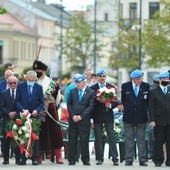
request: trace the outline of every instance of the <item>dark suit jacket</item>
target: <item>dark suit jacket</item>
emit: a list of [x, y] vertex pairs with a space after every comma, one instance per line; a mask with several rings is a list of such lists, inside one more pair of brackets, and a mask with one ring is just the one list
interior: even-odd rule
[[34, 84], [32, 92], [32, 97], [30, 103], [29, 100], [29, 96], [28, 91], [27, 82], [23, 82], [19, 84], [18, 84], [17, 88], [16, 97], [16, 103], [17, 113], [19, 117], [20, 112], [25, 109], [28, 109], [31, 114], [34, 111], [32, 110], [37, 110], [37, 114], [38, 113], [36, 117], [34, 118], [40, 118], [39, 112], [43, 109], [44, 105], [44, 98], [43, 93], [42, 86], [37, 84], [37, 83]]
[[130, 81], [123, 84], [122, 85], [122, 89], [121, 96], [122, 104], [124, 105], [124, 109], [123, 120], [125, 123], [146, 123], [147, 121], [148, 101], [148, 94], [150, 87], [150, 86], [148, 83], [142, 82], [140, 86], [139, 92], [137, 97], [135, 96], [132, 84], [132, 81]]
[[81, 102], [78, 101], [78, 89], [76, 88], [70, 90], [70, 94], [68, 98], [67, 106], [69, 111], [70, 116], [69, 117], [69, 123], [73, 123], [74, 122], [72, 118], [75, 115], [80, 115], [82, 119], [81, 123], [86, 125], [90, 124], [91, 113], [93, 109], [94, 105], [94, 95], [95, 95], [94, 91], [87, 87], [86, 88], [83, 95]]
[[3, 117], [2, 121], [2, 125], [5, 126], [8, 121], [10, 120], [9, 116], [9, 112], [14, 111], [16, 111], [15, 102], [15, 100], [13, 103], [12, 98], [10, 93], [10, 89], [8, 89], [6, 90], [1, 92], [0, 109], [2, 113], [2, 119]]
[[[117, 102], [111, 102], [112, 107], [107, 111], [106, 110], [105, 104], [101, 103], [97, 100], [95, 98], [95, 106], [93, 110], [92, 117], [94, 121], [94, 123], [107, 123], [112, 122], [114, 121], [113, 110], [116, 106], [117, 108]], [[96, 95], [97, 93], [98, 88], [99, 90], [99, 86], [97, 82], [96, 84], [95, 84], [92, 86], [90, 86], [91, 89], [95, 91]], [[106, 87], [114, 87], [114, 86], [108, 83], [106, 83]]]
[[170, 87], [167, 88], [167, 93], [165, 96], [160, 86], [158, 86], [154, 89], [150, 90], [149, 95], [149, 114], [150, 122], [155, 121], [157, 126], [163, 126], [170, 125]]
[[7, 82], [6, 80], [2, 80], [4, 81], [0, 81], [0, 92], [6, 90]]

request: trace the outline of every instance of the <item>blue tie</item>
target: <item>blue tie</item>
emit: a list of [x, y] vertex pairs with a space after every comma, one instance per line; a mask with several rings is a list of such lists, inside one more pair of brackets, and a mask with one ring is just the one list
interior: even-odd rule
[[166, 96], [167, 91], [166, 87], [164, 87], [163, 91]]
[[81, 102], [83, 93], [83, 90], [79, 90], [79, 102]]
[[139, 95], [138, 94], [138, 90], [137, 92], [138, 88], [137, 90], [138, 86], [136, 84], [134, 90], [135, 96]]
[[31, 100], [32, 93], [31, 90], [31, 86], [28, 86], [28, 91], [29, 99], [29, 103]]
[[100, 88], [106, 87], [104, 86], [106, 85], [101, 85], [100, 83]]

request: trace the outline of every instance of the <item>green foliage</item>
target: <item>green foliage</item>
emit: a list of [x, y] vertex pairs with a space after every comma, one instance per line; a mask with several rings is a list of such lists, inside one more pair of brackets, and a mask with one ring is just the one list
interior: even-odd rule
[[4, 76], [4, 72], [5, 72], [4, 66], [0, 66], [0, 77]]
[[6, 14], [7, 12], [8, 11], [4, 8], [0, 8], [0, 15]]
[[[94, 29], [91, 24], [87, 22], [82, 14], [80, 14], [75, 16], [70, 19], [71, 24], [71, 28], [67, 30], [66, 34], [64, 35], [62, 40], [63, 46], [62, 51], [63, 49], [63, 54], [66, 55], [67, 59], [67, 62], [71, 63], [71, 67], [77, 68], [81, 67], [83, 71], [87, 66], [88, 62], [89, 62], [93, 61], [94, 49], [94, 37], [93, 32], [94, 34]], [[97, 43], [96, 51], [99, 52], [104, 45], [98, 40]], [[101, 29], [98, 29], [97, 32], [98, 36], [102, 36], [102, 32]], [[100, 58], [100, 55], [98, 55], [98, 58]], [[60, 43], [58, 46], [60, 47]]]
[[143, 36], [143, 40], [145, 44], [145, 50], [148, 56], [149, 55], [150, 56], [148, 60], [148, 65], [155, 67], [169, 66], [170, 64], [170, 19], [170, 1], [166, 0], [160, 0], [161, 11], [154, 14], [154, 19], [150, 20], [147, 21], [144, 26], [143, 31], [144, 31]]

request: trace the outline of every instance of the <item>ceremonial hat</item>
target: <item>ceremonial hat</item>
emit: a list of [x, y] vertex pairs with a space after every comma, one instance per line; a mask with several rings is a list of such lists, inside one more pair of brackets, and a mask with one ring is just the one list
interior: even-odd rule
[[164, 72], [160, 73], [158, 77], [160, 78], [158, 79], [169, 78], [169, 72]]
[[104, 74], [106, 74], [106, 71], [103, 69], [101, 69], [97, 71], [96, 75], [98, 76]]
[[159, 80], [159, 75], [154, 75], [152, 78], [152, 80], [158, 82]]
[[137, 69], [135, 70], [130, 74], [130, 78], [135, 79], [133, 78], [138, 78], [144, 75], [144, 73], [140, 70]]
[[81, 74], [73, 80], [77, 83], [85, 80], [86, 78], [87, 77], [83, 74]]
[[33, 64], [33, 68], [34, 70], [37, 69], [43, 70], [47, 71], [48, 67], [47, 65], [40, 61], [35, 60]]

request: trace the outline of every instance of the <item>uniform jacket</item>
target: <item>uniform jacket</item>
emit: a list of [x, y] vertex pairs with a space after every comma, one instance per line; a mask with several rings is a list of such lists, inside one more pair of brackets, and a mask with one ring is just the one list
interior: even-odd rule
[[78, 89], [76, 88], [70, 90], [70, 94], [68, 98], [67, 106], [69, 111], [70, 116], [69, 117], [69, 123], [73, 123], [73, 121], [72, 117], [75, 115], [80, 115], [82, 119], [81, 123], [86, 124], [90, 124], [90, 120], [92, 111], [94, 107], [94, 95], [95, 95], [94, 91], [87, 87], [86, 88], [83, 95], [81, 102], [78, 101]]
[[130, 81], [123, 84], [122, 85], [122, 89], [121, 96], [122, 104], [124, 105], [124, 109], [123, 120], [125, 123], [138, 123], [136, 124], [142, 123], [146, 123], [148, 118], [147, 119], [148, 105], [148, 94], [150, 87], [150, 86], [148, 83], [142, 82], [139, 89], [138, 96], [135, 96], [133, 88], [132, 81]]
[[18, 115], [19, 117], [19, 114], [22, 110], [27, 109], [28, 109], [31, 114], [34, 111], [32, 110], [37, 110], [37, 114], [38, 113], [36, 117], [34, 117], [39, 119], [40, 115], [39, 114], [42, 109], [43, 109], [44, 105], [44, 98], [43, 93], [42, 86], [37, 84], [36, 82], [33, 87], [31, 100], [29, 103], [29, 97], [27, 83], [26, 81], [24, 82], [23, 82], [19, 84], [18, 84], [17, 88], [16, 97], [16, 106]]
[[170, 125], [170, 88], [168, 85], [167, 90], [167, 94], [165, 95], [162, 90], [160, 86], [158, 86], [154, 89], [150, 90], [149, 95], [149, 114], [150, 122], [155, 121], [157, 126], [163, 126]]
[[[112, 122], [114, 121], [113, 110], [116, 106], [117, 108], [117, 102], [111, 102], [111, 108], [109, 108], [107, 112], [105, 105], [106, 104], [100, 103], [96, 98], [95, 101], [95, 106], [93, 110], [92, 117], [94, 121], [94, 123], [107, 123]], [[95, 91], [95, 94], [97, 94], [97, 89], [98, 91], [99, 87], [98, 83], [95, 84], [89, 87], [91, 88], [91, 89]], [[114, 87], [114, 86], [108, 83], [106, 83], [106, 87]]]

